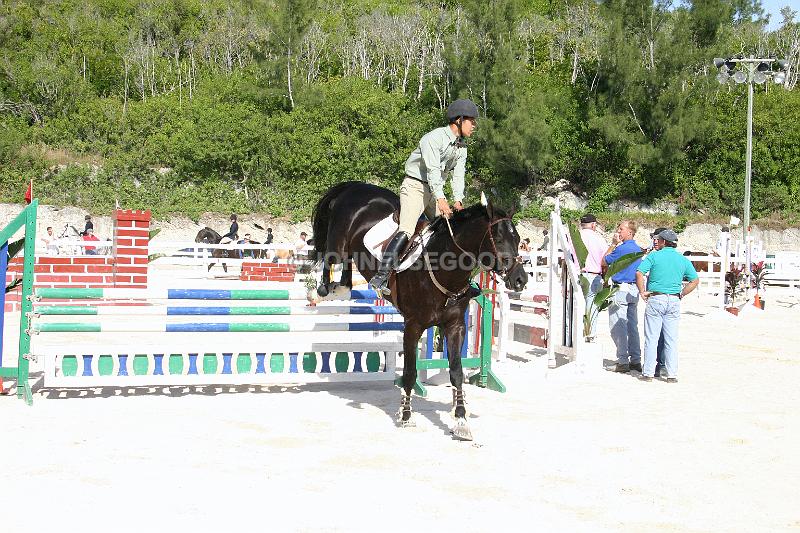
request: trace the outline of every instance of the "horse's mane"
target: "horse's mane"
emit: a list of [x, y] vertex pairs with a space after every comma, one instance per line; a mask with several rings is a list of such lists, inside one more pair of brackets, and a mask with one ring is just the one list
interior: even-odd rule
[[[456, 226], [467, 223], [480, 218], [488, 218], [488, 213], [486, 207], [479, 203], [454, 213], [450, 219], [451, 225]], [[447, 228], [442, 217], [438, 217], [432, 224], [432, 229], [438, 231], [442, 228]], [[505, 212], [495, 207], [493, 210], [495, 218], [502, 218], [507, 216]]]

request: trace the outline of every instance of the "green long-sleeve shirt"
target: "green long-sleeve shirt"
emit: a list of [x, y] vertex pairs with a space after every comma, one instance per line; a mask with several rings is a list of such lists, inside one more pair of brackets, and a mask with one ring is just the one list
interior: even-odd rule
[[444, 189], [446, 173], [452, 173], [451, 179], [454, 201], [461, 202], [464, 196], [464, 181], [467, 152], [466, 147], [451, 130], [448, 125], [431, 131], [423, 136], [415, 150], [410, 155], [405, 164], [405, 173], [410, 176], [427, 182], [436, 198], [445, 198]]

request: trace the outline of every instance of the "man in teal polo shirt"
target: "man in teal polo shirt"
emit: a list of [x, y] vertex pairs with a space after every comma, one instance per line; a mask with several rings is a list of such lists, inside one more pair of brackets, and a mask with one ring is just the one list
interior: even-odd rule
[[[664, 342], [664, 355], [667, 374], [667, 382], [677, 382], [678, 360], [677, 346], [681, 299], [693, 291], [699, 283], [697, 272], [689, 260], [677, 252], [676, 248], [678, 239], [674, 231], [667, 229], [656, 235], [657, 243], [661, 248], [647, 255], [637, 269], [636, 280], [640, 294], [646, 302], [644, 333], [645, 333], [644, 364], [641, 379], [645, 381], [652, 381], [655, 370], [659, 337], [663, 334]], [[649, 278], [645, 282], [645, 275], [649, 272]], [[684, 279], [690, 282], [684, 287]]]

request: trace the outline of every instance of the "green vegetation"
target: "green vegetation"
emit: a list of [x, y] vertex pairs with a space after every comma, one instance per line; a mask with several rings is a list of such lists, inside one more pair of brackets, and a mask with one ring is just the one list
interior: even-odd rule
[[472, 97], [484, 115], [470, 145], [468, 200], [475, 201], [481, 189], [493, 191], [510, 208], [525, 204], [524, 216], [547, 216], [539, 200], [546, 186], [563, 179], [589, 198], [590, 209], [601, 212], [617, 199], [676, 201], [682, 217], [740, 215], [743, 198], [746, 92], [743, 86], [720, 87], [710, 59], [733, 53], [768, 55], [790, 59], [790, 74], [785, 86], [755, 87], [752, 216], [799, 220], [800, 196], [800, 93], [793, 91], [800, 68], [800, 25], [787, 7], [779, 30], [766, 33], [759, 0], [689, 0], [683, 3], [646, 0], [568, 0], [562, 3], [514, 0], [116, 0], [8, 0], [0, 9], [0, 201], [20, 202], [27, 180], [35, 177], [36, 195], [45, 203], [80, 205], [99, 213], [119, 205], [153, 209], [156, 214], [261, 211], [304, 219], [323, 190], [340, 180], [365, 180], [397, 189], [405, 159], [423, 133], [442, 122], [443, 108], [456, 97]]

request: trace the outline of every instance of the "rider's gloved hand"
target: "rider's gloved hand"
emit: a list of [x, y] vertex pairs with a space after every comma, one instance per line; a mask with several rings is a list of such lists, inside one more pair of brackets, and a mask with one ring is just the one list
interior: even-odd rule
[[446, 198], [437, 198], [437, 208], [440, 214], [446, 218], [448, 218], [452, 215], [452, 211]]

